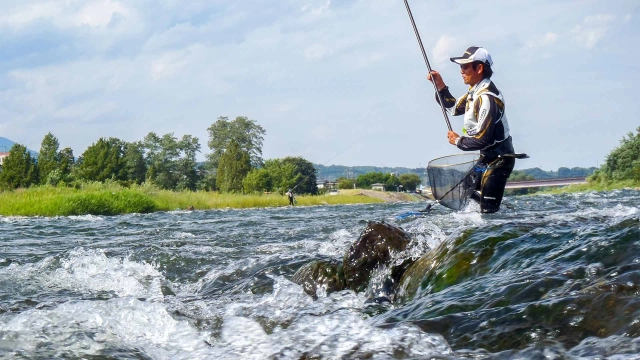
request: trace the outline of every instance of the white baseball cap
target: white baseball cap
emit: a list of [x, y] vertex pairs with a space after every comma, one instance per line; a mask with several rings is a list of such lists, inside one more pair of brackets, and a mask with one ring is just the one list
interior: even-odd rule
[[451, 61], [460, 64], [464, 64], [471, 63], [475, 61], [479, 61], [490, 66], [494, 63], [493, 62], [490, 55], [488, 51], [481, 47], [473, 46], [469, 47], [461, 57], [454, 57], [450, 58]]

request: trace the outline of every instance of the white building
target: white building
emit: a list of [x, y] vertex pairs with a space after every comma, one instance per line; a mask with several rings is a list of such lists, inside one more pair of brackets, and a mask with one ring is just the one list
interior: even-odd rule
[[0, 152], [0, 165], [2, 165], [4, 160], [7, 156], [9, 156], [10, 153], [8, 152]]

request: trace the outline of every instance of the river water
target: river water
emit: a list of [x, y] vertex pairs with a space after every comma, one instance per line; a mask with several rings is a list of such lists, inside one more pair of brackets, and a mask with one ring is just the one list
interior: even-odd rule
[[[399, 358], [477, 359], [488, 358], [591, 358], [640, 359], [640, 191], [627, 190], [598, 193], [506, 197], [502, 212], [483, 216], [473, 208], [456, 213], [438, 206], [429, 216], [395, 221], [395, 215], [420, 208], [417, 203], [330, 206], [238, 210], [180, 211], [114, 216], [77, 216], [48, 218], [0, 217], [0, 358], [135, 359], [331, 359], [354, 358], [386, 359]], [[402, 227], [414, 236], [411, 255], [417, 257], [435, 248], [446, 248], [450, 257], [472, 253], [462, 274], [450, 285], [436, 287], [426, 278], [416, 296], [396, 304], [368, 302], [368, 295], [347, 290], [313, 298], [289, 280], [298, 268], [313, 260], [340, 260], [369, 220], [382, 220]]]

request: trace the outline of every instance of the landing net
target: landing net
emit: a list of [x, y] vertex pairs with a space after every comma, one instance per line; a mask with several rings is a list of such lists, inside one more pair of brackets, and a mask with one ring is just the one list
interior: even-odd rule
[[475, 188], [478, 177], [475, 173], [474, 168], [479, 158], [479, 154], [475, 153], [452, 155], [435, 159], [429, 162], [427, 169], [428, 176], [434, 198], [441, 204], [453, 210], [461, 210], [468, 202], [468, 200]]

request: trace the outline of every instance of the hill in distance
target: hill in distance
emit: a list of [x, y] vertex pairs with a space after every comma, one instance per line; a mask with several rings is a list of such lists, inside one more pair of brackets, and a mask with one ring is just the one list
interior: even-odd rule
[[[334, 181], [338, 178], [342, 177], [349, 178], [355, 178], [360, 175], [371, 172], [394, 173], [398, 175], [409, 173], [410, 174], [415, 174], [422, 178], [426, 178], [426, 168], [383, 167], [367, 166], [350, 166], [334, 165], [326, 166], [317, 164], [313, 164], [317, 171], [316, 178], [320, 180]], [[532, 176], [536, 179], [568, 178], [573, 177], [585, 177], [591, 175], [597, 168], [593, 167], [589, 168], [574, 167], [574, 168], [561, 167], [556, 171], [546, 171], [539, 168], [534, 168], [518, 170]]]
[[[9, 139], [2, 137], [0, 137], [0, 152], [8, 152], [12, 149], [11, 148], [15, 143], [15, 142]], [[34, 151], [35, 150], [28, 149], [31, 155], [36, 157], [38, 156], [38, 152]]]

